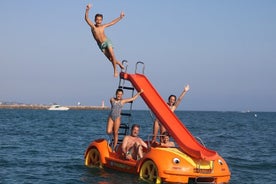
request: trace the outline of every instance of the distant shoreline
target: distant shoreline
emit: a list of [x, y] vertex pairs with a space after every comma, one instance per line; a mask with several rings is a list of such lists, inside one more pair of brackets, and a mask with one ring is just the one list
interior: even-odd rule
[[[42, 110], [46, 110], [51, 106], [49, 105], [37, 105], [21, 104], [11, 104], [7, 105], [5, 104], [1, 104], [0, 107], [0, 109], [27, 109]], [[65, 106], [69, 108], [69, 110], [109, 110], [110, 108], [111, 107], [103, 106]]]

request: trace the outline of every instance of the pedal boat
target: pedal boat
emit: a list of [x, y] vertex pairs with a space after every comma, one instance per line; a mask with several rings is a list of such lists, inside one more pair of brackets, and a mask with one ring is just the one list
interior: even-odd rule
[[183, 152], [178, 147], [170, 148], [166, 148], [150, 144], [148, 149], [144, 149], [144, 157], [139, 160], [127, 160], [123, 158], [121, 149], [120, 148], [115, 152], [113, 152], [106, 139], [99, 139], [90, 143], [85, 153], [85, 165], [89, 167], [109, 168], [115, 170], [139, 175], [141, 179], [151, 183], [160, 183], [165, 182], [193, 184], [224, 184], [229, 182], [230, 178], [230, 172], [227, 164], [221, 156], [218, 156], [216, 160], [209, 161], [193, 158]]

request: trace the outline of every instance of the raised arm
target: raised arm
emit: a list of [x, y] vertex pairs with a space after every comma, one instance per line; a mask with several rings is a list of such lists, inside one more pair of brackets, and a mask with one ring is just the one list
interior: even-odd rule
[[120, 16], [109, 23], [104, 24], [105, 27], [108, 27], [113, 25], [120, 21], [125, 15], [124, 12], [121, 12]]
[[175, 105], [175, 109], [174, 110], [177, 108], [185, 95], [189, 90], [190, 89], [189, 85], [186, 85], [184, 88], [184, 89], [179, 97], [178, 96], [177, 102], [176, 100], [174, 107]]
[[85, 19], [88, 25], [92, 28], [96, 27], [95, 26], [93, 22], [89, 19], [89, 11], [92, 7], [91, 3], [90, 5], [89, 3], [86, 7], [85, 15]]
[[136, 94], [136, 95], [131, 98], [125, 99], [123, 99], [121, 103], [125, 104], [126, 103], [136, 100], [141, 93], [143, 93], [143, 89], [141, 89], [141, 91]]

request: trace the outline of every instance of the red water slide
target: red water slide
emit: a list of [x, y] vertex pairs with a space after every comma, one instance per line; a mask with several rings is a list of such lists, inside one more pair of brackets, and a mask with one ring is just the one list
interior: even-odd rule
[[145, 75], [141, 74], [131, 74], [121, 72], [120, 77], [126, 80], [129, 80], [137, 91], [144, 90], [141, 96], [145, 102], [158, 119], [171, 135], [182, 150], [189, 155], [195, 158], [207, 160], [214, 160], [218, 156], [217, 152], [209, 149], [200, 144], [173, 112], [170, 109], [166, 103], [163, 99], [155, 89]]

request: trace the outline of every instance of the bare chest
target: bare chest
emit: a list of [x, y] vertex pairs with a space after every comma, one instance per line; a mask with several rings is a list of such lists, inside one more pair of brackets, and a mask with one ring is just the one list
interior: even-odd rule
[[136, 137], [130, 137], [127, 145], [128, 148], [132, 147], [135, 143], [139, 141]]
[[104, 33], [104, 28], [102, 27], [97, 27], [93, 29], [91, 29], [91, 31], [96, 41], [101, 43], [106, 40], [106, 37]]

